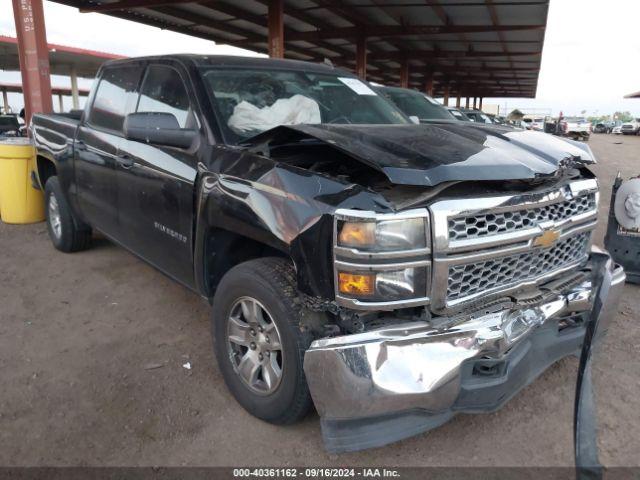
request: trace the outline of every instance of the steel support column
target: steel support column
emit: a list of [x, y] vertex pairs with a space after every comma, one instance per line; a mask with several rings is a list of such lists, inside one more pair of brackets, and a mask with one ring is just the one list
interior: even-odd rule
[[456, 104], [456, 108], [460, 108], [461, 104], [461, 95], [459, 90], [457, 93]]
[[70, 73], [71, 85], [72, 107], [75, 111], [79, 109], [79, 96], [77, 76], [77, 72], [75, 66], [72, 66]]
[[3, 104], [4, 108], [4, 112], [5, 114], [9, 113], [9, 106], [8, 97], [8, 93], [6, 89], [2, 89]]
[[467, 108], [467, 110], [470, 106], [470, 97], [468, 96], [466, 97], [465, 108]]
[[474, 96], [473, 99], [473, 109], [476, 109], [477, 107], [477, 97]]
[[409, 86], [409, 63], [407, 60], [403, 60], [401, 63], [400, 80], [400, 86], [403, 88], [408, 88]]
[[283, 20], [284, 16], [284, 0], [270, 0], [268, 7], [268, 42], [269, 56], [272, 58], [284, 58], [284, 24]]
[[50, 70], [43, 8], [42, 0], [12, 0], [18, 45], [18, 54], [21, 71], [25, 108], [25, 121], [29, 124], [32, 114], [42, 112], [53, 112], [53, 105], [50, 78]]
[[62, 94], [58, 94], [59, 112], [59, 113], [63, 113], [64, 111], [63, 95]]
[[358, 37], [356, 45], [356, 72], [357, 76], [366, 81], [367, 54], [366, 47], [366, 37]]
[[448, 81], [445, 81], [444, 88], [444, 95], [443, 102], [445, 106], [448, 106], [449, 104], [450, 89], [450, 85]]
[[483, 101], [483, 97], [480, 97], [479, 100], [479, 105], [478, 109], [481, 110], [482, 110]]
[[426, 74], [425, 85], [425, 93], [430, 96], [433, 96], [433, 90], [434, 84], [433, 75], [432, 73], [428, 73]]

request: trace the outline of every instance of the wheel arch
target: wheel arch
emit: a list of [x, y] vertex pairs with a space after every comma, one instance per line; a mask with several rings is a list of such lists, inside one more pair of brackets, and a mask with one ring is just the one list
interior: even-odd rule
[[58, 167], [54, 160], [41, 154], [37, 154], [36, 159], [36, 172], [38, 180], [40, 186], [43, 191], [47, 181], [50, 177], [58, 175]]
[[294, 259], [289, 253], [259, 240], [219, 227], [210, 227], [203, 233], [200, 248], [198, 248], [200, 258], [196, 262], [196, 266], [200, 266], [200, 272], [195, 272], [199, 280], [200, 288], [205, 296], [212, 298], [220, 281], [229, 270], [237, 265], [253, 259], [267, 257], [279, 257], [287, 260], [295, 267]]

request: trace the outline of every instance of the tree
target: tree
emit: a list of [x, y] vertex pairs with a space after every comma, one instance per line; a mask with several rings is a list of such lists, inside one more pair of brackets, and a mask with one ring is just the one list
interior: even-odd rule
[[634, 119], [633, 118], [633, 117], [629, 111], [626, 111], [622, 112], [615, 112], [614, 115], [614, 119], [624, 122], [628, 122]]
[[520, 110], [516, 108], [509, 114], [507, 118], [510, 120], [521, 120], [524, 116], [524, 115]]

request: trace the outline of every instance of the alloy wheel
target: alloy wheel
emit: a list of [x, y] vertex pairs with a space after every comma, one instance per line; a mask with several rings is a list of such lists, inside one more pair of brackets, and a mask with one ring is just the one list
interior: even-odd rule
[[236, 373], [250, 390], [260, 395], [270, 395], [278, 388], [282, 379], [283, 363], [283, 354], [280, 333], [271, 315], [263, 305], [255, 299], [250, 297], [242, 297], [236, 301], [231, 309], [227, 322], [227, 340], [229, 357]]
[[59, 206], [58, 202], [54, 194], [49, 196], [48, 209], [48, 220], [52, 231], [56, 239], [60, 239], [62, 232], [61, 218]]

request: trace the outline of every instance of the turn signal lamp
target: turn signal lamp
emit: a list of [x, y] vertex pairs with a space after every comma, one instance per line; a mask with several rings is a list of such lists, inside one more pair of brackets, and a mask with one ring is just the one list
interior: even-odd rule
[[374, 294], [375, 286], [375, 274], [356, 274], [341, 272], [340, 271], [338, 276], [339, 282], [339, 289], [340, 293], [356, 296], [371, 296]]

